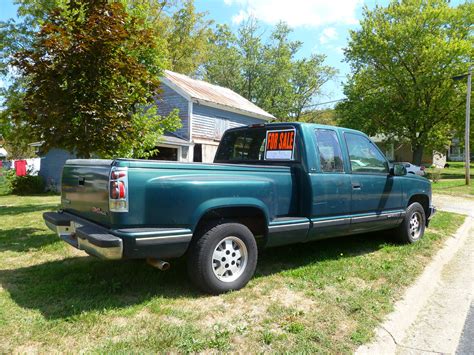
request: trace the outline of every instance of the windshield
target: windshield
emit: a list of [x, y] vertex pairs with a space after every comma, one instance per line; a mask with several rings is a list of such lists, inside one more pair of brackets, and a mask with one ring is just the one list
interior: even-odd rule
[[284, 159], [275, 154], [271, 155], [266, 153], [266, 143], [267, 131], [272, 132], [284, 132], [290, 130], [294, 131], [294, 127], [255, 127], [230, 131], [226, 132], [223, 137], [215, 156], [215, 162], [220, 163], [224, 162], [245, 163], [257, 162], [262, 163], [272, 161], [294, 160], [294, 157]]

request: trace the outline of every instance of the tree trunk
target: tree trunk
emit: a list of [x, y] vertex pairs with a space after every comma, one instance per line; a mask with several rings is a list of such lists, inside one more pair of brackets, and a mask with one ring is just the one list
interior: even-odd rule
[[421, 165], [423, 155], [424, 147], [423, 145], [418, 145], [413, 147], [413, 164], [417, 165]]

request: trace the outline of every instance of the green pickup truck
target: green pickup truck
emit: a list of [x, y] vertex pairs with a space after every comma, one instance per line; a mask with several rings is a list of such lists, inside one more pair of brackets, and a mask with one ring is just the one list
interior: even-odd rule
[[62, 177], [61, 211], [44, 213], [45, 223], [65, 241], [76, 248], [103, 259], [140, 258], [161, 269], [169, 267], [168, 260], [186, 255], [190, 279], [203, 291], [215, 294], [243, 288], [255, 272], [259, 248], [314, 241], [321, 239], [389, 229], [402, 242], [413, 243], [420, 239], [435, 210], [431, 202], [431, 184], [426, 178], [407, 174], [403, 165], [391, 166], [378, 148], [365, 134], [351, 129], [303, 123], [274, 123], [237, 128], [226, 131], [218, 148], [213, 164], [154, 161], [126, 159], [104, 160], [67, 160]]

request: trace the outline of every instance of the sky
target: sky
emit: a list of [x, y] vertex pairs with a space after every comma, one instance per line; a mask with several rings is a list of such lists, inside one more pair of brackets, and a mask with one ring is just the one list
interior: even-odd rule
[[270, 32], [273, 25], [280, 21], [286, 22], [293, 30], [291, 39], [304, 42], [298, 56], [307, 57], [312, 54], [322, 54], [326, 56], [325, 64], [333, 67], [338, 70], [337, 76], [323, 87], [322, 95], [315, 98], [315, 103], [321, 103], [340, 99], [344, 97], [342, 84], [350, 70], [349, 65], [344, 62], [343, 48], [347, 45], [349, 30], [358, 29], [364, 3], [371, 8], [377, 4], [385, 6], [388, 1], [336, 0], [225, 0], [196, 0], [197, 10], [208, 12], [208, 17], [218, 23], [225, 23], [236, 29], [240, 23], [251, 15], [258, 19], [266, 32]]
[[[350, 67], [344, 60], [343, 49], [347, 46], [349, 31], [358, 29], [362, 14], [362, 9], [365, 4], [371, 9], [377, 5], [386, 6], [389, 0], [246, 0], [195, 0], [195, 4], [198, 11], [207, 13], [207, 17], [220, 24], [229, 24], [234, 30], [243, 21], [251, 15], [258, 19], [266, 33], [279, 21], [286, 21], [294, 31], [290, 39], [302, 41], [303, 45], [297, 56], [306, 57], [313, 53], [326, 55], [325, 64], [337, 69], [338, 73], [336, 78], [324, 86], [322, 94], [315, 99], [315, 103], [322, 103], [343, 98], [343, 83], [350, 72]], [[16, 16], [16, 9], [12, 0], [0, 0], [0, 20], [5, 20]], [[453, 6], [460, 1], [452, 1]]]

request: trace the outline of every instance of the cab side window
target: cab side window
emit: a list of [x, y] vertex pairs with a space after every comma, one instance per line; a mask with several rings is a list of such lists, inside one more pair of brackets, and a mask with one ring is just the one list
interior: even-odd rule
[[342, 154], [339, 142], [335, 131], [323, 129], [316, 129], [315, 131], [317, 143], [317, 148], [319, 152], [321, 172], [334, 173], [344, 172], [343, 161]]
[[385, 158], [370, 140], [361, 135], [349, 133], [344, 134], [349, 154], [352, 172], [359, 173], [388, 173], [389, 169], [388, 164]]

